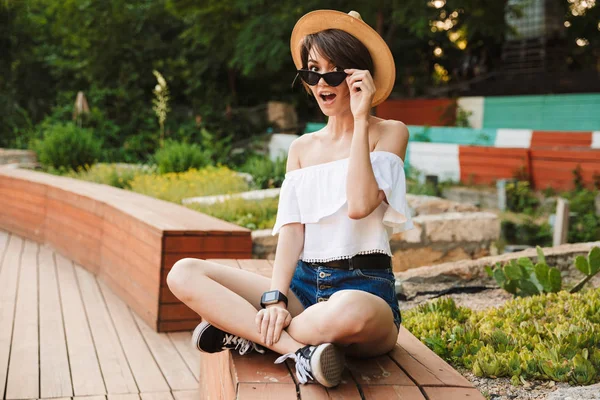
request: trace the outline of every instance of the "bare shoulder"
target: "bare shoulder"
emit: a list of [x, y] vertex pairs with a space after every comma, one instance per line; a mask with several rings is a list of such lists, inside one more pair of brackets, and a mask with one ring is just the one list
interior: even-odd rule
[[286, 167], [286, 172], [288, 172], [301, 168], [300, 160], [300, 156], [307, 147], [311, 139], [310, 134], [304, 134], [292, 141], [288, 150], [288, 155]]
[[375, 150], [392, 152], [392, 153], [396, 154], [404, 160], [409, 137], [408, 129], [402, 121], [378, 119], [380, 120], [376, 122], [381, 132]]

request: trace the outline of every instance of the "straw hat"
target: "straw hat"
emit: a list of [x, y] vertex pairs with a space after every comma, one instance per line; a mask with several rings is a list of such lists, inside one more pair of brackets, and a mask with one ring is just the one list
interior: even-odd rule
[[332, 10], [317, 10], [306, 14], [298, 20], [292, 32], [290, 46], [294, 63], [298, 69], [302, 68], [301, 55], [301, 46], [306, 35], [329, 29], [340, 29], [354, 36], [366, 46], [370, 53], [374, 65], [373, 78], [376, 89], [371, 106], [377, 106], [388, 97], [394, 85], [396, 73], [394, 60], [390, 50], [386, 43], [376, 31], [363, 21], [359, 13], [351, 10], [348, 14]]

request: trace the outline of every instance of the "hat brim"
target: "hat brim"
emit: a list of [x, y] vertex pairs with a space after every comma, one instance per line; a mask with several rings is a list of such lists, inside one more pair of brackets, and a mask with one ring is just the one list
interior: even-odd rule
[[299, 19], [293, 29], [290, 41], [290, 47], [294, 63], [298, 69], [302, 68], [300, 52], [303, 40], [306, 35], [329, 29], [340, 29], [352, 35], [362, 42], [368, 49], [372, 58], [374, 66], [373, 78], [376, 89], [371, 106], [377, 106], [388, 97], [394, 86], [396, 73], [394, 60], [390, 50], [386, 43], [377, 32], [362, 20], [345, 13], [333, 10], [317, 10], [308, 13]]

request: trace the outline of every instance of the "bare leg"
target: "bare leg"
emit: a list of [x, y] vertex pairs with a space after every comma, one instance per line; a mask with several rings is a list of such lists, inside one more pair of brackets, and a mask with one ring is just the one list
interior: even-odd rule
[[[306, 344], [294, 340], [284, 329], [279, 341], [271, 346], [266, 346], [263, 342], [255, 323], [255, 318], [260, 306], [260, 296], [270, 288], [270, 279], [250, 272], [199, 259], [186, 258], [176, 262], [167, 277], [167, 283], [171, 291], [183, 302], [216, 327], [259, 344], [281, 354], [293, 352]], [[291, 290], [288, 294], [288, 308], [293, 318], [298, 315], [305, 309]]]
[[293, 319], [287, 330], [289, 334], [297, 340], [313, 345], [329, 342], [343, 346], [347, 346], [346, 353], [353, 356], [368, 357], [384, 354], [392, 350], [396, 342], [398, 334], [393, 318], [393, 314], [388, 304], [382, 299], [367, 292], [355, 290], [342, 290], [332, 295], [328, 301], [315, 304]]

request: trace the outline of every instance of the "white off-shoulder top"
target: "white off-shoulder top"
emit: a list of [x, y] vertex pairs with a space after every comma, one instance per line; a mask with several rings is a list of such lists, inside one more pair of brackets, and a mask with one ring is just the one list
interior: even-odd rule
[[380, 189], [384, 191], [389, 205], [384, 201], [367, 217], [356, 220], [348, 217], [346, 190], [346, 181], [349, 158], [342, 159], [306, 167], [287, 172], [281, 188], [277, 215], [272, 235], [276, 235], [282, 226], [289, 223], [305, 223], [305, 233], [304, 248], [299, 258], [306, 262], [323, 262], [350, 258], [357, 254], [384, 253], [392, 256], [389, 242], [392, 234], [414, 228], [406, 198], [406, 183], [403, 160], [396, 154], [386, 151], [372, 151], [370, 155], [374, 175]]

